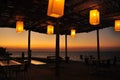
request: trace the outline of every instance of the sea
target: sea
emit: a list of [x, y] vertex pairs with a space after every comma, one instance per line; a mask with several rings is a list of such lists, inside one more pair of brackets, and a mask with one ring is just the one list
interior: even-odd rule
[[[96, 51], [70, 51], [72, 52], [67, 52], [67, 58], [68, 56], [70, 60], [76, 61], [80, 61], [80, 55], [82, 55], [84, 57], [95, 56], [93, 57], [97, 58], [97, 54], [98, 55]], [[116, 57], [120, 57], [120, 51], [103, 51], [101, 52], [100, 53], [100, 57], [104, 57], [111, 58], [111, 59], [115, 57], [116, 55]], [[31, 52], [31, 56], [34, 57], [43, 58], [47, 58], [49, 56], [55, 56], [55, 52], [38, 52], [40, 51], [36, 52], [32, 51], [34, 52]], [[21, 57], [22, 56], [22, 52], [12, 52], [11, 58], [12, 57]], [[60, 58], [61, 56], [64, 60], [65, 56], [65, 52], [60, 52], [59, 55], [60, 53]], [[26, 52], [24, 52], [26, 58], [28, 55], [28, 53]]]

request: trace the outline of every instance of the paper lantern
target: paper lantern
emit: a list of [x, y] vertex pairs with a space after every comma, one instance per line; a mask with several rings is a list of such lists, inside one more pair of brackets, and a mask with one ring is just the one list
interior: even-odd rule
[[63, 16], [64, 14], [64, 2], [66, 1], [62, 0], [49, 0], [48, 7], [47, 15], [53, 17], [58, 18]]
[[17, 21], [16, 24], [16, 32], [23, 32], [24, 30], [24, 22], [22, 21]]
[[47, 34], [53, 34], [54, 32], [54, 26], [52, 25], [48, 25], [47, 28]]
[[71, 37], [75, 37], [76, 33], [76, 30], [75, 29], [71, 29]]
[[95, 9], [96, 10], [90, 10], [90, 16], [89, 14], [90, 19], [89, 17], [89, 23], [92, 25], [98, 25], [100, 22], [100, 15], [99, 11]]
[[115, 20], [115, 31], [120, 31], [120, 20]]

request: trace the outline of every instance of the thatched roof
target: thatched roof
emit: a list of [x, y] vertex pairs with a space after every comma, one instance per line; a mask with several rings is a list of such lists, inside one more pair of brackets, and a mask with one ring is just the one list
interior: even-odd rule
[[[94, 30], [103, 28], [108, 27], [114, 26], [114, 20], [116, 19], [120, 19], [120, 1], [118, 0], [65, 0], [65, 11], [64, 16], [58, 19], [52, 18], [47, 16], [47, 14], [48, 0], [0, 0], [0, 27], [6, 27], [15, 28], [16, 22], [16, 16], [19, 15], [23, 16], [24, 24], [25, 22], [25, 29], [27, 30], [29, 29], [33, 31], [42, 33], [46, 33], [47, 26], [46, 28], [46, 26], [48, 22], [52, 22], [54, 25], [55, 27], [59, 22], [60, 28], [60, 34], [69, 34], [71, 28], [75, 28], [77, 31], [77, 33], [86, 32], [88, 32]], [[92, 9], [97, 9], [100, 11], [101, 19], [100, 25], [93, 27], [93, 26], [89, 24], [89, 10], [91, 10]]]

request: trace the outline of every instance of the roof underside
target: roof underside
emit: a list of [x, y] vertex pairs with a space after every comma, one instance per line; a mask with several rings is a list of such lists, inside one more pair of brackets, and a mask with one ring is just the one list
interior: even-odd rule
[[[23, 16], [23, 19], [25, 24], [25, 28], [26, 30], [30, 30], [41, 33], [46, 33], [47, 26], [48, 22], [51, 22], [55, 25], [53, 26], [57, 26], [58, 23], [60, 27], [60, 34], [69, 34], [71, 28], [75, 28], [77, 33], [93, 31], [94, 30], [103, 28], [108, 27], [114, 26], [114, 20], [116, 19], [120, 19], [120, 1], [118, 0], [65, 0], [65, 5], [64, 16], [58, 19], [52, 18], [47, 16], [47, 14], [48, 0], [0, 0], [0, 27], [6, 27], [15, 28], [16, 22], [16, 16]], [[98, 9], [100, 12], [101, 19], [99, 25], [94, 27], [93, 26], [89, 24], [89, 10], [91, 10], [92, 9]], [[56, 34], [56, 31], [55, 32]]]

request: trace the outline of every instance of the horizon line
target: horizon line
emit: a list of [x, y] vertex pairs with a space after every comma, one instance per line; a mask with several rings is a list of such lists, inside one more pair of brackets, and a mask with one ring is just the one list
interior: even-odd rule
[[[92, 51], [97, 50], [97, 47], [68, 47], [68, 51], [86, 51], [84, 50]], [[106, 50], [113, 51], [120, 51], [120, 47], [100, 47], [100, 50], [103, 51], [108, 51]], [[32, 51], [55, 51], [55, 48], [31, 48]], [[7, 51], [27, 51], [29, 49], [27, 48], [6, 48]], [[65, 48], [60, 48], [60, 51], [65, 51]]]

